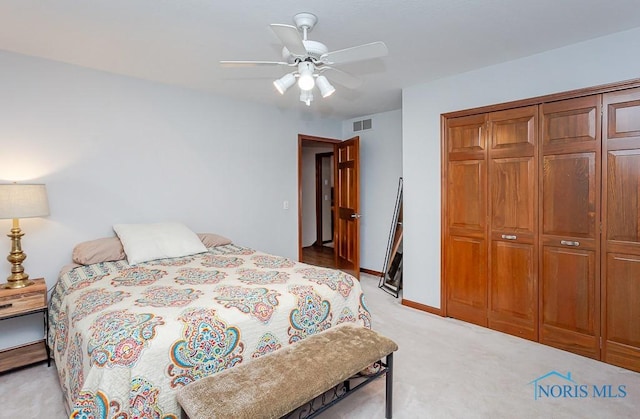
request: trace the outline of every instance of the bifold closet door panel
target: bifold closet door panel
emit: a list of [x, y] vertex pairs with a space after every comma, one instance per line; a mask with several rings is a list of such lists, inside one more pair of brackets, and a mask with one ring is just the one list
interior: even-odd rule
[[444, 271], [447, 315], [456, 318], [483, 326], [487, 326], [487, 243], [486, 140], [486, 130], [485, 115], [454, 118], [447, 121], [446, 132], [446, 184], [443, 191], [446, 206], [444, 224]]
[[489, 151], [488, 188], [490, 193], [489, 212], [489, 237], [488, 308], [488, 324], [490, 328], [532, 340], [538, 339], [537, 247], [537, 130], [537, 105], [489, 113], [488, 118]]
[[541, 104], [540, 211], [540, 284], [539, 288], [540, 308], [540, 321], [539, 342], [597, 359], [600, 358], [600, 205], [601, 168], [600, 95], [595, 95], [581, 98]]
[[615, 93], [605, 94], [603, 99], [604, 135], [603, 141], [605, 152], [603, 162], [605, 192], [603, 198], [606, 214], [604, 218], [603, 235], [604, 249], [603, 262], [603, 361], [640, 372], [640, 89], [631, 89]]

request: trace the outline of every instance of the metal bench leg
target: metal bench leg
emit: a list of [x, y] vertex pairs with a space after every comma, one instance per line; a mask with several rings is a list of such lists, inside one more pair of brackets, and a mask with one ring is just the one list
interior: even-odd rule
[[388, 419], [392, 419], [392, 399], [393, 375], [393, 352], [386, 356], [387, 367], [386, 376], [386, 390], [385, 407], [386, 405], [385, 418]]

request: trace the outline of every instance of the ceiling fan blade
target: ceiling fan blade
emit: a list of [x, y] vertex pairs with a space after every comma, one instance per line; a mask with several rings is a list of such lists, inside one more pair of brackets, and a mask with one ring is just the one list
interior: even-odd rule
[[262, 61], [220, 61], [221, 66], [228, 67], [249, 67], [264, 66], [289, 65], [288, 63], [284, 62]]
[[376, 42], [370, 43], [335, 51], [323, 54], [320, 59], [327, 64], [339, 64], [376, 58], [388, 55], [388, 49], [385, 43], [380, 41]]
[[350, 89], [355, 89], [359, 88], [362, 84], [362, 80], [355, 76], [351, 74], [335, 68], [325, 66], [323, 69], [323, 74], [326, 72], [327, 77], [333, 81], [341, 85]]
[[303, 56], [307, 54], [307, 51], [303, 43], [299, 30], [294, 26], [282, 24], [271, 24], [270, 27], [275, 34], [281, 41], [286, 48], [294, 55]]

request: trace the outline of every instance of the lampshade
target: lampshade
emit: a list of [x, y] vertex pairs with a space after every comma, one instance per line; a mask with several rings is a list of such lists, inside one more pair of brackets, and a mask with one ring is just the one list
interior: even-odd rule
[[284, 94], [288, 88], [290, 88], [294, 83], [295, 85], [295, 77], [292, 73], [288, 73], [281, 78], [277, 80], [276, 79], [273, 83], [275, 87], [280, 94]]
[[334, 86], [332, 86], [326, 77], [321, 75], [322, 76], [318, 76], [316, 81], [319, 89], [323, 98], [326, 98], [333, 94], [336, 90]]
[[0, 219], [15, 219], [37, 217], [45, 216], [49, 215], [49, 208], [45, 184], [0, 184]]

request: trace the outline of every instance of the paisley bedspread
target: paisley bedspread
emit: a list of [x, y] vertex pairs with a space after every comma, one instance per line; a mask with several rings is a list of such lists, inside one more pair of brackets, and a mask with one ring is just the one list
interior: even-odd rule
[[179, 408], [175, 396], [175, 390], [198, 379], [260, 356], [343, 322], [354, 322], [370, 328], [370, 317], [359, 282], [351, 276], [339, 271], [307, 265], [235, 245], [213, 247], [206, 253], [181, 258], [157, 260], [131, 267], [126, 261], [108, 262], [78, 267], [60, 276], [51, 298], [49, 317], [49, 342], [57, 367], [60, 381], [72, 418], [179, 418]]

